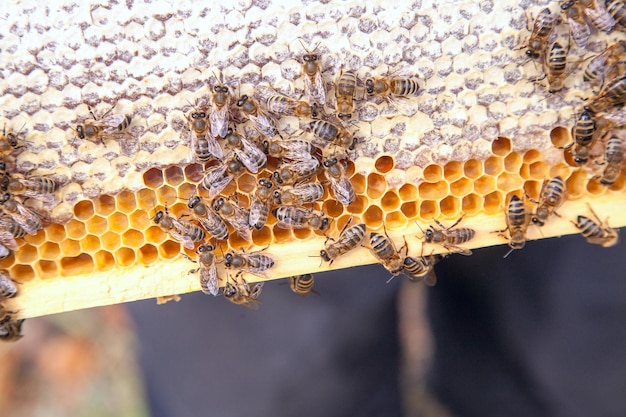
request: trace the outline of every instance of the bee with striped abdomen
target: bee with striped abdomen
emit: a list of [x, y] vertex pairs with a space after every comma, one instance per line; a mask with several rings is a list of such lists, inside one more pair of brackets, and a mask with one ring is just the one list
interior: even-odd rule
[[527, 45], [526, 55], [531, 59], [538, 60], [542, 57], [547, 46], [551, 41], [551, 36], [555, 27], [560, 21], [560, 17], [556, 14], [552, 14], [548, 8], [544, 8], [535, 19]]
[[93, 141], [98, 140], [102, 143], [108, 138], [121, 139], [127, 138], [131, 136], [129, 133], [125, 132], [132, 120], [131, 116], [120, 114], [109, 114], [115, 106], [112, 107], [100, 117], [97, 117], [90, 106], [87, 107], [93, 119], [85, 121], [81, 124], [77, 125], [76, 130], [79, 138]]
[[320, 200], [324, 195], [324, 186], [318, 182], [312, 182], [310, 183], [305, 183], [292, 186], [284, 186], [274, 191], [273, 196], [275, 205], [301, 205], [314, 202]]
[[537, 207], [535, 213], [532, 217], [532, 223], [540, 227], [543, 226], [552, 213], [558, 215], [555, 210], [565, 201], [565, 183], [559, 175], [546, 182], [545, 179], [540, 194], [539, 202], [530, 200], [537, 204]]
[[336, 83], [335, 88], [336, 107], [337, 117], [342, 121], [348, 121], [352, 119], [352, 114], [355, 110], [354, 100], [355, 98], [357, 86], [356, 76], [353, 71], [342, 71]]
[[265, 224], [269, 215], [270, 205], [270, 201], [273, 195], [274, 184], [270, 177], [267, 179], [259, 179], [256, 190], [252, 198], [252, 202], [250, 206], [249, 225], [259, 231]]
[[[323, 261], [329, 262], [331, 266], [335, 259], [344, 254], [356, 248], [364, 240], [366, 229], [366, 225], [362, 223], [354, 225], [348, 228], [349, 221], [344, 227], [340, 234], [338, 239], [336, 240], [330, 237], [327, 238], [325, 244], [325, 248], [320, 251], [320, 256]], [[329, 245], [328, 241], [333, 241]]]
[[25, 232], [31, 235], [35, 235], [42, 227], [42, 223], [39, 214], [26, 207], [20, 202], [14, 198], [11, 193], [6, 193], [0, 200], [0, 206], [2, 206], [7, 214], [11, 217], [13, 221], [19, 225]]
[[219, 279], [216, 264], [216, 258], [213, 246], [208, 244], [203, 244], [198, 247], [197, 252], [198, 257], [196, 262], [199, 264], [199, 268], [189, 272], [192, 273], [199, 272], [199, 279], [202, 292], [206, 294], [216, 296], [219, 291]]
[[188, 201], [188, 207], [192, 210], [192, 214], [205, 230], [214, 238], [218, 240], [226, 240], [229, 235], [228, 227], [222, 218], [212, 210], [205, 204], [200, 196], [192, 195]]
[[17, 288], [14, 282], [11, 278], [6, 270], [0, 270], [0, 301], [4, 298], [10, 298], [14, 297], [17, 293]]
[[183, 220], [179, 217], [178, 219], [170, 215], [167, 206], [164, 211], [158, 211], [154, 217], [153, 220], [162, 230], [170, 234], [173, 238], [181, 243], [186, 248], [190, 250], [194, 248], [194, 244], [204, 240], [206, 235], [204, 229], [192, 223]]
[[496, 232], [506, 238], [506, 237], [503, 233], [508, 231], [508, 237], [510, 249], [504, 256], [505, 259], [513, 250], [521, 249], [525, 246], [526, 238], [526, 234], [531, 218], [531, 214], [527, 212], [524, 201], [514, 194], [509, 201], [505, 217], [507, 228]]
[[369, 236], [369, 249], [382, 266], [392, 274], [392, 278], [402, 273], [404, 269], [404, 260], [407, 254], [401, 255], [400, 253], [403, 249], [407, 252], [406, 243], [398, 252], [392, 240], [388, 237], [386, 233], [384, 235], [376, 232], [371, 232]]
[[[245, 279], [237, 274], [237, 275], [228, 279], [225, 287], [223, 290], [224, 297], [234, 304], [241, 305], [247, 308], [255, 309], [258, 308], [259, 303], [258, 298], [260, 296], [264, 283], [260, 282], [253, 284], [252, 287], [245, 281]], [[230, 282], [232, 278], [234, 282]]]
[[231, 154], [225, 158], [225, 160], [207, 169], [200, 185], [204, 189], [209, 191], [209, 197], [213, 198], [220, 194], [228, 185], [233, 180], [242, 175], [246, 169], [242, 162], [239, 161], [235, 156]]
[[338, 159], [333, 157], [334, 158], [326, 158], [323, 163], [327, 176], [336, 199], [346, 207], [356, 200], [356, 194], [351, 182], [346, 176], [344, 167]]
[[297, 275], [287, 278], [289, 286], [293, 292], [301, 296], [306, 296], [310, 294], [319, 295], [319, 293], [313, 289], [314, 283], [314, 278], [313, 274], [305, 274], [301, 275]]
[[242, 114], [252, 122], [256, 130], [264, 136], [272, 138], [278, 135], [278, 131], [275, 126], [274, 118], [265, 111], [256, 100], [244, 94], [236, 103], [237, 107], [241, 110]]
[[610, 247], [616, 245], [619, 239], [619, 231], [608, 226], [608, 219], [604, 222], [601, 221], [590, 205], [589, 208], [596, 220], [595, 221], [585, 216], [579, 215], [575, 223], [573, 220], [572, 222], [580, 231], [589, 243], [600, 245], [604, 247]]
[[[213, 201], [211, 206], [214, 212], [227, 222], [232, 225], [236, 232], [245, 240], [251, 240], [251, 235], [249, 221], [250, 212], [247, 208], [241, 207], [237, 204], [233, 204], [230, 200], [223, 197], [219, 197]], [[236, 199], [236, 200], [238, 204], [238, 199]]]
[[475, 236], [475, 232], [473, 229], [464, 227], [454, 229], [462, 220], [464, 216], [461, 216], [456, 222], [449, 227], [443, 226], [436, 218], [435, 221], [439, 228], [435, 228], [432, 224], [424, 233], [424, 237], [425, 243], [432, 243], [441, 245], [448, 251], [468, 256], [472, 254], [471, 250], [461, 248], [458, 246], [471, 240]]
[[190, 147], [195, 157], [199, 161], [204, 162], [214, 157], [219, 159], [223, 157], [223, 150], [215, 138], [215, 137], [210, 134], [210, 125], [208, 116], [206, 112], [194, 109], [187, 115], [187, 119], [189, 122], [189, 127], [191, 131], [191, 136]]
[[357, 140], [343, 127], [324, 120], [316, 120], [308, 124], [309, 131], [315, 136], [316, 141], [313, 143], [323, 148], [331, 144], [351, 150], [353, 150]]
[[299, 206], [281, 206], [271, 211], [278, 221], [277, 225], [282, 228], [291, 229], [295, 229], [310, 228], [314, 230], [324, 231], [330, 226], [330, 220], [323, 212]]
[[318, 104], [322, 107], [325, 103], [326, 97], [326, 91], [322, 76], [322, 70], [320, 62], [320, 55], [315, 52], [317, 46], [310, 52], [302, 43], [302, 45], [306, 52], [302, 58], [302, 71], [304, 75], [304, 94], [310, 105]]
[[229, 88], [220, 77], [217, 84], [212, 87], [213, 94], [211, 96], [211, 111], [209, 116], [210, 132], [210, 136], [214, 139], [218, 137], [224, 138], [228, 130], [230, 102], [230, 93]]
[[247, 253], [242, 250], [239, 252], [229, 252], [224, 255], [224, 263], [226, 268], [230, 269], [234, 269], [238, 271], [237, 275], [240, 275], [244, 272], [259, 276], [265, 277], [267, 272], [274, 264], [274, 260], [268, 255], [261, 253], [262, 251]]
[[605, 148], [604, 164], [607, 164], [600, 178], [600, 183], [606, 186], [610, 186], [615, 183], [622, 173], [622, 165], [624, 158], [623, 141], [618, 137], [612, 136], [607, 142]]

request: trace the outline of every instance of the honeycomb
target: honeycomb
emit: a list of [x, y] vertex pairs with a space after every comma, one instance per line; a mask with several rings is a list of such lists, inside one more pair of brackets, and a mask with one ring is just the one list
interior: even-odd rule
[[[0, 101], [7, 126], [20, 131], [27, 147], [6, 157], [10, 172], [47, 174], [62, 185], [55, 205], [32, 203], [50, 222], [44, 229], [17, 242], [20, 248], [0, 263], [21, 286], [19, 296], [5, 304], [24, 318], [88, 307], [200, 290], [197, 276], [188, 272], [196, 267], [180, 254], [195, 258], [195, 252], [185, 248], [151, 220], [166, 205], [173, 216], [189, 214], [186, 200], [195, 193], [207, 166], [191, 159], [187, 112], [208, 96], [218, 72], [242, 94], [252, 94], [256, 85], [265, 83], [296, 96], [303, 88], [299, 59], [307, 46], [321, 53], [325, 82], [334, 81], [342, 69], [355, 71], [359, 79], [409, 70], [423, 81], [420, 96], [403, 103], [410, 115], [380, 99], [357, 101], [356, 122], [349, 127], [359, 142], [350, 155], [346, 173], [356, 192], [356, 200], [345, 208], [328, 191], [323, 200], [312, 205], [334, 219], [325, 234], [336, 237], [348, 221], [366, 223], [368, 230], [385, 231], [398, 243], [405, 239], [411, 254], [445, 251], [436, 245], [422, 245], [421, 231], [437, 220], [449, 225], [463, 215], [462, 225], [478, 232], [467, 248], [508, 243], [493, 231], [505, 228], [504, 210], [509, 196], [522, 193], [537, 201], [544, 180], [559, 175], [566, 180], [567, 200], [558, 212], [568, 214], [550, 221], [543, 229], [529, 228], [528, 240], [579, 232], [569, 221], [577, 214], [588, 214], [587, 202], [615, 228], [625, 224], [618, 207], [625, 199], [624, 174], [609, 188], [594, 178], [600, 168], [576, 165], [564, 147], [572, 142], [571, 130], [583, 97], [590, 96], [578, 72], [567, 78], [564, 91], [552, 95], [536, 80], [538, 65], [528, 61], [519, 47], [528, 35], [526, 9], [530, 2], [457, 1], [441, 4], [424, 0], [410, 5], [340, 3], [296, 5], [288, 8], [268, 0], [244, 0], [217, 8], [191, 3], [103, 2], [90, 6], [61, 1], [57, 8], [40, 8], [25, 0], [3, 7], [8, 29], [0, 44], [8, 64], [0, 70]], [[328, 269], [318, 256], [327, 236], [308, 229], [281, 229], [271, 215], [263, 229], [253, 231], [250, 243], [232, 232], [222, 250], [265, 248], [276, 260], [271, 279]], [[116, 113], [131, 114], [130, 139], [91, 141], [78, 139], [74, 127], [89, 118], [88, 104], [101, 114], [113, 107]], [[278, 164], [270, 157], [267, 168], [256, 176], [246, 173], [231, 183], [221, 194], [236, 194], [246, 205], [259, 177], [268, 175]], [[359, 248], [333, 263], [332, 269], [376, 262], [367, 249]], [[286, 135], [299, 135], [301, 121], [294, 117], [282, 117], [277, 128]], [[302, 255], [297, 262], [280, 262], [296, 252]], [[591, 45], [600, 52], [608, 40]], [[222, 287], [227, 273], [219, 266]], [[263, 279], [250, 275], [245, 278], [252, 282]]]

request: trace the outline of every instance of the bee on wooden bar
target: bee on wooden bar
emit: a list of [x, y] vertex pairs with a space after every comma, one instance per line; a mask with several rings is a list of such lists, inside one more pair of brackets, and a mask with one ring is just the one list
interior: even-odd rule
[[132, 120], [130, 116], [122, 114], [110, 114], [114, 107], [112, 107], [100, 117], [97, 117], [90, 106], [87, 107], [93, 119], [85, 121], [81, 124], [77, 125], [76, 130], [79, 138], [93, 141], [98, 140], [103, 144], [105, 139], [111, 138], [114, 139], [122, 139], [130, 137], [129, 133], [125, 132]]
[[269, 269], [274, 265], [274, 260], [269, 256], [261, 253], [262, 251], [247, 253], [243, 250], [239, 252], [229, 252], [224, 255], [224, 263], [226, 268], [238, 270], [237, 276], [245, 272], [255, 275], [264, 277]]
[[30, 209], [24, 206], [9, 193], [5, 193], [0, 200], [0, 206], [2, 206], [7, 214], [11, 217], [13, 221], [19, 225], [25, 232], [31, 235], [35, 235], [42, 227], [42, 223], [39, 215]]
[[6, 342], [13, 342], [18, 340], [23, 337], [22, 332], [22, 325], [25, 320], [21, 319], [19, 320], [12, 320], [1, 325], [0, 326], [0, 340]]
[[305, 274], [301, 275], [298, 275], [287, 278], [289, 286], [293, 292], [301, 296], [306, 296], [310, 294], [319, 295], [319, 293], [313, 289], [314, 283], [314, 278], [313, 274]]
[[170, 215], [166, 206], [164, 211], [158, 211], [154, 217], [153, 220], [162, 230], [168, 233], [176, 240], [183, 244], [184, 247], [190, 250], [194, 248], [194, 243], [202, 241], [205, 239], [205, 231], [200, 227], [192, 223], [187, 222], [181, 219], [180, 217], [177, 219]]
[[189, 198], [188, 207], [192, 210], [192, 214], [205, 230], [217, 240], [226, 240], [229, 235], [228, 227], [222, 218], [207, 206], [203, 201], [201, 197], [196, 195]]
[[0, 270], [0, 301], [4, 298], [10, 298], [14, 297], [17, 293], [17, 288], [14, 282], [9, 275], [7, 271], [3, 270]]
[[302, 71], [304, 75], [304, 93], [306, 98], [310, 105], [318, 104], [321, 106], [325, 105], [326, 95], [325, 86], [322, 77], [322, 71], [319, 54], [315, 53], [317, 46], [310, 52], [302, 43], [302, 45], [306, 52], [302, 58]]
[[540, 199], [538, 202], [530, 200], [538, 204], [535, 213], [532, 217], [532, 223], [540, 227], [543, 226], [551, 214], [555, 214], [558, 215], [555, 210], [565, 201], [565, 183], [559, 175], [546, 182], [545, 179], [540, 194]]
[[441, 245], [448, 251], [468, 256], [472, 254], [471, 250], [461, 248], [458, 246], [471, 240], [475, 236], [475, 232], [473, 229], [464, 227], [454, 229], [462, 220], [464, 216], [462, 216], [453, 224], [447, 228], [435, 219], [435, 223], [440, 227], [438, 229], [431, 225], [424, 233], [424, 239], [426, 243], [433, 243]]
[[251, 121], [258, 132], [267, 137], [272, 138], [279, 134], [275, 126], [275, 122], [271, 115], [270, 115], [261, 107], [257, 101], [247, 95], [243, 95], [236, 103], [237, 107], [241, 110], [242, 114]]
[[440, 255], [431, 255], [427, 256], [421, 256], [417, 257], [411, 256], [406, 256], [403, 261], [404, 269], [404, 274], [408, 276], [410, 280], [416, 280], [422, 281], [427, 285], [431, 286], [435, 285], [437, 279], [434, 270], [434, 265], [443, 257]]
[[557, 14], [552, 14], [548, 8], [545, 8], [539, 13], [534, 22], [530, 37], [527, 42], [527, 49], [526, 54], [530, 59], [538, 60], [542, 57], [547, 46], [551, 41], [551, 35], [555, 27], [560, 22], [560, 18]]
[[575, 225], [590, 244], [596, 244], [605, 247], [610, 247], [616, 245], [619, 239], [618, 235], [619, 231], [608, 226], [608, 217], [604, 223], [599, 218], [590, 205], [589, 208], [595, 218], [595, 221], [585, 216], [579, 215], [577, 218], [576, 222], [571, 221]]
[[275, 205], [300, 205], [314, 202], [320, 200], [324, 195], [324, 186], [318, 182], [313, 182], [296, 185], [297, 186], [286, 186], [274, 191], [273, 196]]
[[324, 160], [323, 165], [326, 171], [326, 175], [330, 182], [334, 194], [337, 200], [338, 201], [346, 207], [356, 200], [356, 194], [351, 182], [346, 176], [344, 166], [335, 158], [328, 158]]
[[[320, 255], [323, 261], [329, 262], [331, 266], [335, 259], [344, 254], [356, 248], [364, 240], [366, 229], [366, 225], [362, 223], [354, 225], [348, 228], [349, 221], [344, 227], [340, 234], [338, 240], [328, 237], [325, 244], [325, 248], [320, 251]], [[329, 245], [328, 241], [333, 241]]]
[[210, 134], [210, 126], [207, 113], [203, 111], [193, 109], [187, 116], [187, 120], [189, 121], [191, 133], [191, 140], [190, 147], [196, 159], [203, 162], [207, 161], [213, 157], [218, 158], [218, 159], [223, 157], [223, 150], [215, 138], [215, 137]]
[[219, 215], [223, 219], [232, 225], [236, 232], [245, 240], [250, 240], [251, 238], [249, 220], [250, 213], [248, 209], [241, 207], [222, 197], [219, 197], [213, 201], [212, 206], [213, 211]]
[[353, 150], [357, 140], [343, 127], [324, 120], [311, 121], [308, 126], [310, 131], [314, 135], [317, 141], [313, 143], [323, 148], [330, 144], [349, 149], [349, 150]]
[[219, 137], [224, 138], [227, 133], [229, 120], [230, 96], [229, 86], [225, 85], [220, 77], [217, 84], [212, 87], [213, 93], [211, 97], [211, 112], [209, 116], [210, 128], [210, 137], [214, 138]]
[[273, 174], [273, 177], [276, 182], [281, 185], [290, 185], [303, 182], [315, 176], [319, 171], [319, 161], [314, 158], [295, 162], [282, 163]]
[[614, 184], [620, 176], [622, 172], [622, 163], [624, 159], [624, 152], [622, 140], [620, 138], [613, 136], [607, 142], [605, 148], [604, 164], [607, 164], [600, 179], [600, 183], [606, 186], [610, 186]]
[[342, 121], [347, 121], [351, 119], [355, 109], [354, 101], [357, 87], [356, 75], [351, 71], [342, 71], [337, 81], [335, 91], [336, 105], [337, 117]]
[[[371, 232], [369, 236], [369, 247], [372, 253], [379, 261], [385, 269], [386, 269], [394, 276], [400, 275], [404, 269], [404, 261], [406, 254], [402, 256], [395, 246], [392, 240], [385, 234], [385, 235], [375, 232]], [[401, 249], [406, 249], [406, 243]]]
[[192, 273], [199, 272], [200, 285], [203, 293], [215, 296], [219, 293], [219, 281], [216, 264], [216, 258], [213, 246], [208, 244], [203, 244], [198, 247], [197, 252], [198, 257], [197, 261], [200, 266], [199, 268], [189, 272]]
[[526, 208], [523, 200], [516, 195], [513, 195], [509, 201], [506, 213], [506, 222], [507, 228], [496, 232], [506, 238], [506, 236], [502, 233], [508, 232], [509, 245], [511, 249], [504, 255], [504, 259], [514, 250], [521, 249], [525, 246], [526, 238], [526, 233], [530, 222], [531, 214], [526, 211]]
[[228, 185], [232, 181], [244, 173], [246, 168], [238, 159], [230, 155], [226, 160], [208, 169], [205, 174], [200, 186], [209, 191], [209, 197], [213, 198], [220, 194]]
[[[251, 288], [243, 277], [237, 276], [229, 277], [223, 292], [224, 297], [234, 304], [241, 305], [247, 308], [255, 309], [258, 308], [259, 303], [258, 298], [260, 296], [264, 283], [260, 282], [253, 284]], [[231, 278], [234, 282], [230, 282]]]
[[278, 221], [277, 225], [282, 228], [291, 229], [295, 229], [310, 228], [314, 230], [324, 231], [330, 226], [330, 220], [323, 212], [298, 206], [281, 206], [271, 211]]
[[269, 215], [270, 205], [270, 199], [272, 199], [274, 184], [270, 177], [269, 179], [260, 179], [255, 192], [252, 198], [252, 202], [250, 206], [249, 223], [250, 227], [254, 227], [256, 230], [260, 230], [265, 224]]

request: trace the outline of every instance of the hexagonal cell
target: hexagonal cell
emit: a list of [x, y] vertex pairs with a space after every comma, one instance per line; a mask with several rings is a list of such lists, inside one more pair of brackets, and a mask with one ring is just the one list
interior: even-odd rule
[[599, 179], [598, 179], [593, 178], [588, 181], [587, 186], [587, 191], [591, 194], [595, 196], [597, 196], [601, 195], [605, 193], [607, 189], [606, 186], [605, 186], [600, 183]]
[[107, 219], [99, 216], [94, 216], [86, 222], [88, 232], [95, 235], [100, 235], [106, 232], [108, 228], [108, 224]]
[[402, 212], [394, 211], [395, 212], [388, 213], [385, 217], [385, 226], [390, 229], [398, 229], [405, 228], [408, 222], [407, 219]]
[[347, 208], [347, 211], [354, 214], [358, 214], [362, 213], [367, 205], [367, 201], [366, 198], [360, 195], [357, 195], [355, 201], [350, 204]]
[[496, 179], [494, 177], [485, 175], [481, 177], [474, 181], [474, 191], [479, 194], [484, 195], [494, 190], [495, 188]]
[[382, 225], [383, 221], [383, 213], [381, 209], [376, 205], [372, 205], [364, 212], [362, 217], [364, 222], [369, 228], [376, 229]]
[[312, 230], [310, 229], [294, 229], [293, 232], [294, 237], [298, 239], [303, 240], [307, 239], [311, 236]]
[[336, 218], [343, 214], [344, 209], [343, 205], [334, 200], [325, 200], [322, 206], [322, 211], [328, 216], [332, 218]]
[[482, 208], [482, 198], [475, 194], [469, 194], [462, 199], [462, 212], [468, 215], [477, 214]]
[[176, 203], [177, 199], [177, 193], [175, 189], [171, 187], [167, 186], [162, 186], [156, 190], [157, 197], [158, 203], [162, 205], [166, 205], [170, 206]]
[[346, 177], [350, 178], [351, 177], [354, 175], [355, 170], [355, 166], [353, 161], [349, 160], [347, 162], [346, 160], [345, 173]]
[[463, 168], [465, 176], [470, 179], [475, 179], [481, 176], [483, 172], [483, 166], [482, 162], [475, 159], [470, 159], [464, 163], [464, 167]]
[[188, 182], [197, 182], [201, 181], [204, 176], [204, 168], [202, 164], [193, 163], [185, 166], [184, 171], [185, 176]]
[[146, 211], [138, 210], [129, 215], [129, 227], [138, 230], [144, 230], [148, 228], [151, 224], [151, 220]]
[[390, 156], [384, 155], [386, 156], [381, 156], [376, 159], [375, 164], [375, 168], [378, 172], [382, 173], [386, 173], [392, 170], [394, 166], [394, 161], [392, 157]]
[[157, 168], [151, 168], [143, 174], [143, 180], [147, 187], [155, 189], [163, 185], [163, 174], [161, 170]]
[[136, 194], [136, 199], [139, 207], [145, 210], [150, 211], [154, 211], [157, 204], [158, 204], [155, 192], [149, 189], [140, 189]]
[[113, 251], [120, 247], [120, 243], [121, 241], [120, 236], [116, 233], [111, 232], [107, 232], [101, 236], [100, 240], [102, 248], [109, 251]]
[[584, 170], [579, 170], [573, 172], [571, 176], [566, 180], [566, 186], [568, 194], [568, 198], [576, 198], [581, 196], [585, 193], [586, 189], [587, 181], [587, 174]]
[[409, 202], [414, 201], [417, 199], [418, 191], [416, 187], [414, 185], [410, 184], [404, 184], [398, 191], [398, 193], [403, 202]]
[[[14, 252], [10, 252], [10, 254], [5, 258], [1, 260], [0, 261], [0, 267], [6, 269], [10, 268], [15, 262], [15, 254]], [[10, 275], [15, 277], [17, 277], [14, 275]]]
[[73, 219], [65, 225], [65, 231], [68, 237], [74, 239], [80, 239], [86, 235], [86, 229], [84, 223], [75, 219]]
[[60, 224], [52, 223], [44, 229], [44, 232], [48, 241], [56, 242], [60, 242], [66, 238], [66, 232], [64, 227]]
[[153, 226], [148, 228], [144, 233], [146, 240], [151, 243], [157, 244], [157, 245], [163, 242], [167, 239], [167, 233], [162, 230], [159, 226]]
[[563, 158], [569, 167], [580, 167], [580, 164], [574, 160], [574, 156], [570, 149], [563, 149]]
[[495, 191], [486, 195], [484, 198], [484, 207], [485, 211], [489, 214], [502, 213], [504, 206], [504, 201], [502, 193], [498, 191]]
[[140, 263], [147, 265], [154, 263], [158, 258], [158, 251], [156, 247], [152, 245], [148, 244], [139, 248], [137, 252], [137, 256]]
[[443, 177], [443, 168], [439, 165], [438, 165], [433, 164], [426, 167], [423, 172], [424, 179], [429, 182], [435, 182], [440, 181]]
[[368, 176], [367, 185], [367, 195], [372, 199], [378, 199], [383, 195], [386, 190], [387, 186], [385, 178], [379, 174], [373, 173]]
[[162, 258], [168, 259], [172, 259], [180, 254], [181, 248], [180, 244], [171, 240], [165, 240], [159, 247], [159, 252]]
[[248, 245], [249, 243], [246, 239], [242, 238], [238, 233], [230, 233], [228, 239], [228, 241], [231, 247], [234, 248], [244, 247]]
[[101, 215], [105, 217], [109, 215], [115, 211], [116, 206], [115, 197], [105, 194], [100, 196], [94, 201], [95, 209], [96, 213]]
[[563, 148], [568, 145], [572, 142], [572, 138], [567, 128], [560, 126], [558, 126], [551, 131], [550, 136], [551, 141], [554, 146], [558, 148]]
[[540, 192], [542, 185], [542, 181], [526, 181], [523, 188], [524, 190], [525, 195], [529, 195], [528, 196], [536, 201], [538, 201]]
[[122, 212], [127, 214], [132, 212], [136, 209], [137, 205], [135, 194], [127, 190], [126, 190], [119, 193], [116, 197], [117, 209]]
[[614, 191], [618, 191], [624, 188], [624, 187], [626, 183], [625, 173], [623, 169], [622, 172], [613, 185], [610, 186], [609, 189]]
[[57, 243], [50, 242], [46, 242], [38, 248], [40, 258], [47, 260], [55, 260], [59, 257], [60, 253], [60, 249]]
[[135, 263], [136, 258], [135, 251], [129, 248], [122, 247], [115, 252], [114, 256], [118, 265], [122, 267], [126, 267], [131, 265]]
[[101, 271], [109, 270], [115, 267], [115, 260], [113, 256], [110, 252], [102, 250], [95, 253], [94, 255], [96, 268]]
[[457, 180], [464, 174], [463, 167], [461, 163], [456, 161], [449, 161], [444, 167], [444, 177], [448, 182], [452, 182]]
[[91, 235], [87, 235], [81, 240], [80, 241], [80, 245], [83, 252], [88, 253], [92, 253], [99, 249], [100, 249], [100, 241], [98, 237]]
[[32, 245], [37, 246], [41, 245], [46, 240], [45, 233], [43, 229], [41, 229], [34, 235], [27, 234], [24, 238], [24, 240], [28, 243]]
[[484, 171], [486, 175], [496, 176], [500, 174], [503, 170], [504, 166], [502, 157], [497, 156], [491, 156], [485, 160], [484, 165]]
[[109, 230], [118, 233], [122, 233], [128, 229], [129, 225], [128, 219], [126, 215], [120, 212], [116, 212], [108, 218]]
[[497, 181], [497, 186], [500, 191], [508, 192], [513, 190], [517, 190], [521, 188], [523, 184], [523, 180], [519, 175], [504, 172], [498, 176]]
[[70, 257], [62, 258], [60, 263], [61, 271], [61, 275], [66, 276], [76, 275], [83, 274], [88, 274], [94, 271], [94, 262], [92, 257], [88, 254], [82, 254], [75, 257]]
[[400, 209], [405, 216], [409, 219], [413, 219], [417, 217], [419, 212], [417, 202], [411, 201], [412, 202], [407, 202], [402, 204]]
[[435, 218], [439, 216], [439, 208], [437, 202], [432, 200], [425, 200], [420, 203], [420, 216], [422, 219], [429, 220]]
[[36, 248], [30, 245], [23, 245], [19, 250], [14, 253], [16, 261], [22, 263], [31, 263], [37, 260], [38, 256], [38, 252]]
[[252, 230], [252, 241], [255, 245], [260, 246], [266, 246], [272, 243], [273, 236], [270, 228], [266, 226], [259, 230]]
[[360, 174], [356, 174], [349, 179], [352, 184], [356, 194], [362, 194], [365, 192], [366, 188], [366, 180], [364, 176]]
[[164, 174], [165, 179], [166, 183], [175, 187], [182, 183], [185, 179], [183, 171], [178, 165], [172, 165], [165, 169]]
[[245, 173], [237, 179], [237, 184], [240, 191], [246, 193], [252, 193], [256, 188], [258, 180], [257, 177], [247, 173]]
[[393, 191], [388, 191], [382, 198], [380, 204], [382, 208], [385, 212], [390, 212], [396, 210], [400, 206], [401, 202], [397, 194]]
[[504, 137], [499, 137], [492, 142], [492, 154], [499, 156], [504, 156], [508, 155], [512, 148], [511, 139]]
[[527, 151], [524, 155], [523, 159], [524, 163], [529, 164], [542, 159], [540, 151], [533, 149]]
[[446, 217], [458, 217], [460, 213], [461, 204], [461, 200], [458, 198], [453, 196], [449, 196], [440, 201], [439, 205], [441, 214]]
[[529, 173], [531, 178], [536, 179], [543, 179], [549, 177], [549, 168], [545, 162], [541, 161], [537, 161], [529, 165]]
[[424, 182], [419, 185], [419, 195], [421, 199], [440, 199], [448, 195], [449, 191], [448, 183], [444, 181], [440, 181], [435, 183], [428, 183]]
[[473, 185], [469, 179], [465, 178], [461, 178], [450, 185], [450, 194], [461, 197], [466, 195], [472, 191]]
[[504, 168], [506, 172], [513, 173], [518, 172], [523, 163], [523, 157], [518, 153], [514, 152], [507, 155], [504, 159]]
[[76, 218], [80, 220], [86, 220], [90, 218], [94, 215], [94, 206], [91, 200], [82, 200], [75, 204], [74, 209], [74, 213]]
[[62, 255], [71, 257], [79, 255], [81, 253], [81, 249], [79, 241], [71, 239], [66, 239], [59, 243]]
[[32, 280], [35, 276], [33, 268], [29, 265], [23, 265], [19, 264], [12, 267], [10, 271], [10, 275], [15, 278], [20, 282], [24, 282]]
[[131, 229], [125, 232], [122, 236], [122, 243], [126, 246], [132, 248], [136, 248], [142, 246], [144, 243], [144, 234], [139, 231]]
[[43, 279], [54, 278], [58, 276], [58, 272], [56, 262], [44, 260], [40, 260], [34, 265], [38, 272], [38, 276]]

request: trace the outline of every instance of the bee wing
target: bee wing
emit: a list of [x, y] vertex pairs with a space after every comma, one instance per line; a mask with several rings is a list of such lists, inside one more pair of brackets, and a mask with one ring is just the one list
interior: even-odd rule
[[330, 180], [333, 191], [338, 201], [345, 206], [349, 205], [356, 199], [356, 195], [353, 187], [351, 183], [347, 178], [343, 177], [339, 181], [332, 179]]
[[401, 114], [407, 116], [411, 116], [417, 113], [418, 109], [418, 104], [415, 100], [411, 100], [405, 97], [397, 97], [385, 96], [384, 98], [388, 103], [392, 107]]
[[585, 48], [591, 34], [589, 26], [585, 21], [579, 22], [575, 19], [569, 18], [568, 20], [571, 32], [572, 37], [577, 46], [581, 48]]
[[180, 242], [184, 247], [190, 250], [194, 250], [194, 243], [190, 237], [185, 235], [183, 235], [176, 230], [173, 229], [169, 231], [169, 232], [173, 238]]
[[[2, 249], [2, 247], [7, 247], [4, 249], [9, 249], [13, 251], [14, 251], [18, 250], [18, 246], [16, 241], [12, 234], [9, 231], [5, 230], [0, 230], [0, 249]], [[8, 251], [7, 253], [4, 257], [8, 256]], [[2, 253], [0, 253], [0, 258], [2, 257]]]
[[9, 256], [10, 254], [10, 249], [5, 246], [6, 245], [0, 244], [0, 259], [3, 259]]
[[326, 93], [324, 83], [322, 77], [321, 71], [317, 71], [314, 82], [307, 76], [304, 77], [305, 91], [305, 97], [311, 106], [316, 103], [322, 106], [326, 103]]
[[[265, 154], [261, 150], [246, 139], [242, 137], [241, 139], [243, 150], [236, 149], [235, 152], [241, 162], [249, 171], [253, 173], [257, 173], [259, 169], [259, 165], [263, 166], [266, 164], [267, 158]], [[265, 161], [262, 163], [260, 162]]]
[[308, 142], [302, 141], [283, 141], [279, 144], [286, 151], [284, 157], [287, 159], [302, 161], [312, 159], [310, 151], [311, 152], [312, 148]]
[[211, 154], [220, 160], [223, 156], [223, 151], [221, 147], [213, 135], [209, 134], [209, 132], [207, 132], [206, 136], [208, 149]]
[[111, 133], [119, 127], [125, 121], [127, 116], [123, 114], [111, 114], [98, 121], [100, 123], [104, 126], [107, 127], [106, 132]]
[[253, 123], [256, 129], [263, 135], [272, 138], [276, 136], [276, 130], [274, 122], [271, 116], [266, 113], [260, 108], [258, 108], [256, 116], [248, 115], [249, 118]]
[[207, 267], [200, 267], [200, 284], [203, 292], [214, 296], [218, 295], [219, 289], [219, 283], [217, 270], [215, 262]]
[[220, 194], [233, 179], [234, 177], [230, 175], [227, 175], [220, 178], [212, 183], [209, 189], [209, 198], [213, 198]]
[[[213, 141], [218, 136], [223, 138], [227, 135], [229, 118], [229, 106], [225, 105], [220, 108], [212, 104], [212, 110], [209, 117], [210, 126], [210, 130]], [[221, 156], [217, 157], [221, 159]]]
[[35, 235], [42, 227], [40, 219], [36, 214], [29, 209], [18, 203], [17, 208], [18, 214], [14, 218], [15, 221], [19, 223], [26, 232], [31, 235]]
[[264, 283], [262, 282], [258, 282], [253, 285], [251, 290], [250, 291], [250, 297], [254, 299], [255, 301], [260, 296]]
[[588, 8], [584, 8], [584, 12], [588, 17], [590, 22], [599, 30], [603, 31], [610, 32], [616, 23], [614, 19], [608, 12], [600, 3], [596, 1], [595, 3], [595, 7]]
[[269, 213], [269, 203], [266, 203], [261, 200], [257, 198], [254, 198], [251, 205], [250, 209], [250, 213], [248, 221], [248, 226], [256, 228], [260, 221], [263, 213]]

